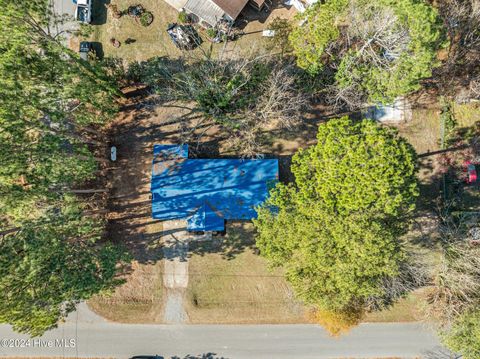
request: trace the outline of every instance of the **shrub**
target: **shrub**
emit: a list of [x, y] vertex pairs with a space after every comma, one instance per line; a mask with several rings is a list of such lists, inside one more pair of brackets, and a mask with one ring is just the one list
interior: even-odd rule
[[141, 14], [139, 18], [141, 25], [146, 27], [150, 25], [153, 21], [153, 15], [151, 12], [147, 11], [145, 11], [145, 12]]
[[446, 331], [441, 337], [444, 343], [449, 349], [462, 354], [464, 359], [474, 359], [480, 357], [480, 310], [472, 310], [464, 313], [455, 320], [450, 330]]
[[213, 28], [208, 28], [206, 31], [207, 36], [212, 39], [216, 37], [218, 32], [217, 29]]
[[180, 11], [178, 15], [178, 22], [183, 24], [188, 23], [190, 22], [190, 18], [188, 14], [184, 11]]

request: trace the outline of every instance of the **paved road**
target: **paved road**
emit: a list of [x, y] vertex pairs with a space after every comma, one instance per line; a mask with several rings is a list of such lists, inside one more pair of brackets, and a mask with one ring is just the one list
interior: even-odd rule
[[54, 7], [56, 13], [60, 15], [64, 15], [65, 14], [74, 17], [76, 5], [74, 4], [72, 0], [51, 0]]
[[63, 38], [65, 39], [65, 45], [69, 46], [69, 41], [71, 37], [69, 32], [77, 30], [79, 26], [78, 22], [75, 21], [75, 12], [76, 6], [72, 0], [50, 0], [53, 7], [53, 10], [58, 17], [64, 18], [64, 22], [55, 26], [51, 29], [54, 35], [61, 33]]
[[[39, 338], [36, 342], [30, 343], [31, 348], [0, 348], [0, 356], [18, 356], [112, 357], [125, 358], [135, 355], [148, 354], [157, 354], [169, 358], [200, 358], [204, 355], [211, 353], [207, 358], [255, 359], [310, 358], [367, 358], [394, 357], [411, 358], [420, 356], [434, 359], [449, 358], [442, 355], [437, 338], [421, 325], [412, 323], [398, 324], [364, 324], [356, 328], [349, 334], [336, 339], [328, 336], [320, 327], [311, 325], [237, 325], [233, 326], [215, 325], [130, 325], [107, 323], [69, 322]], [[26, 339], [28, 337], [15, 334], [8, 325], [0, 325], [0, 339]], [[75, 348], [68, 348], [71, 344], [70, 340], [76, 340]], [[65, 339], [66, 346], [54, 341]], [[5, 340], [0, 340], [0, 345], [5, 346]], [[48, 345], [54, 346], [50, 348], [44, 348]]]

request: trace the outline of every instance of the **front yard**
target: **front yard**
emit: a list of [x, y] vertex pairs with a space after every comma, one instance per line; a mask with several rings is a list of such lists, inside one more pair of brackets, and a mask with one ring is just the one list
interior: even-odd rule
[[[132, 273], [127, 276], [127, 283], [118, 289], [112, 296], [97, 297], [90, 301], [90, 305], [95, 311], [111, 320], [123, 322], [162, 323], [165, 303], [162, 275], [164, 262], [161, 243], [162, 231], [161, 222], [151, 219], [151, 209], [149, 187], [153, 143], [178, 143], [181, 139], [181, 122], [196, 121], [187, 107], [172, 103], [159, 106], [139, 106], [145, 100], [142, 96], [128, 100], [117, 120], [112, 125], [112, 141], [118, 148], [119, 163], [112, 170], [112, 198], [109, 231], [113, 239], [128, 246], [135, 260]], [[269, 271], [264, 259], [258, 256], [255, 250], [253, 226], [248, 223], [228, 223], [227, 235], [211, 242], [191, 242], [188, 255], [189, 271], [189, 283], [185, 293], [184, 306], [190, 323], [295, 323], [308, 322], [307, 308], [294, 298], [292, 291], [279, 271]], [[437, 155], [425, 157], [420, 164], [421, 194], [419, 207], [426, 217], [417, 219], [419, 223], [410, 234], [410, 239], [421, 251], [423, 245], [432, 244], [434, 239], [429, 235], [423, 239], [424, 225], [436, 225], [428, 219], [433, 210], [432, 203], [439, 196]], [[435, 109], [415, 110], [412, 122], [398, 126], [400, 133], [408, 139], [420, 154], [438, 150], [439, 111]], [[309, 118], [307, 126], [286, 134], [273, 134], [271, 146], [273, 155], [280, 158], [287, 158], [299, 148], [307, 146], [314, 138], [320, 118]], [[401, 300], [390, 309], [366, 315], [365, 322], [417, 321], [422, 314], [421, 308], [424, 302], [424, 292], [418, 291]], [[220, 129], [214, 126], [203, 137], [205, 146], [198, 149], [199, 156], [207, 156], [214, 149], [215, 156], [225, 154]], [[462, 126], [470, 126], [476, 118], [472, 104], [456, 108]]]
[[305, 322], [305, 309], [295, 298], [289, 286], [279, 270], [272, 271], [268, 270], [265, 260], [255, 253], [253, 237], [253, 225], [249, 223], [232, 223], [227, 228], [227, 236], [212, 242], [192, 243], [191, 248], [192, 254], [189, 260], [189, 267], [190, 279], [187, 291], [186, 309], [191, 323], [298, 323]]
[[103, 317], [112, 321], [126, 323], [157, 323], [162, 321], [163, 309], [163, 284], [162, 280], [163, 262], [159, 261], [154, 264], [141, 264], [135, 261], [132, 264], [132, 272], [127, 278], [127, 282], [123, 285], [117, 288], [114, 293], [107, 295], [98, 295], [89, 300], [88, 304], [90, 308]]
[[[166, 103], [153, 105], [141, 95], [127, 99], [117, 119], [111, 125], [111, 140], [118, 148], [118, 161], [111, 173], [111, 199], [109, 219], [109, 237], [128, 247], [133, 256], [132, 271], [126, 278], [126, 283], [110, 295], [98, 296], [88, 302], [91, 308], [109, 320], [132, 323], [164, 323], [165, 291], [162, 281], [164, 266], [161, 241], [162, 227], [161, 222], [151, 219], [150, 178], [153, 143], [178, 143], [182, 141], [182, 131], [190, 121], [198, 121], [187, 104]], [[269, 271], [264, 260], [255, 251], [253, 226], [248, 223], [228, 223], [226, 237], [207, 242], [191, 242], [188, 254], [189, 278], [184, 300], [185, 309], [189, 323], [308, 323], [308, 309], [296, 299], [280, 270]], [[155, 16], [151, 26], [143, 27], [128, 16], [117, 19], [106, 13], [105, 1], [98, 1], [95, 10], [94, 31], [90, 39], [101, 44], [103, 55], [121, 58], [127, 61], [141, 61], [156, 56], [177, 57], [183, 55], [174, 45], [165, 30], [168, 24], [177, 21], [177, 11], [161, 0], [143, 0], [142, 5]], [[429, 218], [434, 211], [434, 204], [440, 193], [440, 170], [438, 155], [429, 156], [429, 153], [439, 150], [440, 127], [439, 108], [431, 106], [414, 110], [412, 121], [397, 126], [401, 135], [405, 137], [422, 157], [419, 164], [421, 188], [418, 223], [425, 220], [434, 227]], [[281, 160], [281, 177], [288, 176], [288, 165], [291, 155], [315, 141], [317, 125], [327, 118], [316, 110], [306, 115], [302, 126], [281, 133], [269, 132], [270, 142], [264, 151]], [[366, 315], [365, 322], [414, 321], [420, 319], [425, 295], [424, 291], [415, 291], [388, 310]], [[275, 16], [291, 17], [294, 10], [281, 8], [263, 20], [250, 22], [245, 29], [246, 34], [237, 41], [227, 44], [227, 53], [238, 56], [256, 46], [262, 47], [261, 32]], [[205, 157], [234, 156], [226, 146], [220, 127], [213, 125], [202, 136], [202, 143], [195, 150], [196, 155]], [[460, 127], [468, 127], [480, 120], [476, 105], [462, 105], [455, 108]], [[431, 237], [419, 240], [422, 230], [414, 227], [409, 238], [419, 246], [433, 242]], [[131, 0], [115, 0], [120, 11], [138, 2]], [[109, 41], [114, 37], [123, 44], [115, 49]], [[135, 41], [125, 44], [128, 38]], [[204, 47], [211, 44], [204, 41]]]

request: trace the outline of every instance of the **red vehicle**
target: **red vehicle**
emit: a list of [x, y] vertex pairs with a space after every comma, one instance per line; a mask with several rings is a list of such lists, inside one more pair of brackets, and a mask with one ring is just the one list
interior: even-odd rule
[[466, 180], [468, 184], [473, 184], [477, 182], [477, 174], [476, 165], [470, 162], [471, 161], [466, 161], [465, 164], [466, 166], [467, 176]]

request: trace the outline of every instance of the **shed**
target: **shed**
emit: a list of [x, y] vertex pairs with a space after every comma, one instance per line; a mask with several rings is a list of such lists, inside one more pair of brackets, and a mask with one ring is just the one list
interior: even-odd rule
[[379, 122], [386, 123], [391, 123], [406, 122], [410, 120], [412, 116], [412, 111], [411, 106], [409, 102], [406, 98], [401, 97], [396, 99], [392, 104], [380, 104], [373, 106], [368, 107], [364, 112], [364, 116]]
[[249, 0], [188, 0], [184, 6], [184, 9], [187, 13], [195, 15], [198, 19], [200, 24], [205, 23], [214, 28], [220, 20], [226, 20], [232, 22], [236, 20], [240, 13], [245, 7]]

